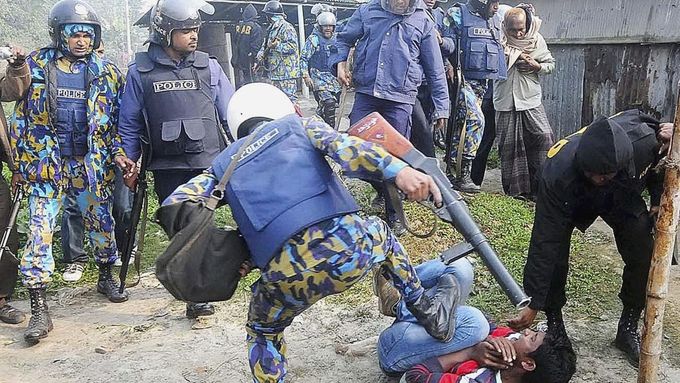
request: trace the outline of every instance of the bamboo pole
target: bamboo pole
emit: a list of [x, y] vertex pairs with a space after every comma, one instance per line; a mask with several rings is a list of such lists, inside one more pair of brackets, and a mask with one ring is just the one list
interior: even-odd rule
[[663, 323], [666, 300], [670, 278], [671, 263], [679, 218], [678, 212], [680, 208], [680, 96], [679, 94], [675, 118], [675, 124], [665, 171], [664, 190], [661, 200], [659, 215], [656, 225], [656, 233], [647, 289], [647, 300], [643, 326], [638, 383], [657, 383], [658, 377], [663, 335]]

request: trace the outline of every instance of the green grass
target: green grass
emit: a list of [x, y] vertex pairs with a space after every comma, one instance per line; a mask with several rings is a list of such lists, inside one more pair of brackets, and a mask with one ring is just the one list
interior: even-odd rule
[[[614, 262], [600, 254], [605, 248], [604, 238], [592, 235], [585, 236], [577, 232], [573, 236], [568, 289], [569, 303], [567, 309], [574, 315], [585, 317], [598, 317], [616, 306], [616, 294], [620, 280]], [[467, 199], [471, 213], [510, 272], [520, 282], [533, 222], [533, 209], [530, 204], [500, 195], [482, 193]], [[500, 319], [508, 317], [516, 312], [477, 256], [472, 256], [476, 266], [476, 279], [473, 294], [469, 303]], [[461, 241], [461, 237], [448, 225], [442, 223], [432, 238], [419, 239], [411, 235], [404, 236], [401, 240], [415, 264], [434, 258], [449, 247]], [[153, 214], [159, 206], [150, 184], [149, 215], [141, 266], [142, 272], [153, 270], [155, 259], [163, 252], [168, 242], [164, 232], [153, 220]], [[369, 301], [372, 297], [370, 277], [349, 291], [330, 298], [331, 303], [355, 305]], [[406, 213], [412, 227], [419, 232], [427, 232], [432, 224], [431, 212], [418, 204], [406, 203]], [[56, 290], [66, 286], [89, 286], [97, 279], [96, 267], [92, 260], [82, 279], [77, 284], [66, 283], [60, 278], [64, 267], [59, 261], [50, 290]], [[371, 187], [362, 182], [349, 181], [348, 186], [362, 207], [368, 210], [374, 193]], [[241, 281], [239, 290], [247, 295], [250, 286], [260, 275], [255, 271]], [[217, 222], [234, 226], [229, 208], [218, 209]], [[56, 233], [53, 247], [55, 259], [61, 259], [60, 233]], [[25, 237], [26, 212], [24, 208], [20, 220], [23, 244]], [[131, 267], [127, 283], [133, 282], [137, 277]], [[18, 287], [19, 296], [26, 292], [22, 287]]]

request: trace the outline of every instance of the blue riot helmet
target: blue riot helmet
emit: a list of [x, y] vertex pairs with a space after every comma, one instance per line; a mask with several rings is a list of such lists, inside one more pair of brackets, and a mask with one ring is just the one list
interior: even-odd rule
[[381, 6], [384, 10], [394, 14], [401, 15], [408, 15], [414, 13], [416, 8], [417, 0], [381, 0]]
[[151, 12], [151, 32], [150, 41], [162, 46], [171, 47], [172, 33], [175, 30], [199, 28], [202, 22], [200, 14], [200, 11], [210, 15], [214, 13], [214, 7], [210, 4], [203, 0], [158, 0]]
[[95, 49], [99, 47], [101, 40], [101, 23], [94, 9], [87, 3], [81, 0], [61, 0], [52, 7], [49, 14], [48, 19], [49, 34], [55, 47], [59, 47], [60, 43], [62, 26], [68, 24], [84, 24], [92, 26], [95, 31], [95, 36], [93, 36], [93, 46]]

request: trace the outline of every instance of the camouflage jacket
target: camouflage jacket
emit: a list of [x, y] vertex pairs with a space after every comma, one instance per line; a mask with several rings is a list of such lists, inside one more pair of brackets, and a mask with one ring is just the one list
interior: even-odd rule
[[[258, 61], [262, 62], [269, 73], [269, 80], [283, 80], [296, 79], [300, 77], [299, 58], [299, 48], [297, 34], [294, 27], [282, 17], [274, 19], [267, 31], [267, 35], [263, 45], [257, 55]], [[268, 45], [277, 40], [276, 46], [270, 49]]]
[[[51, 122], [51, 118], [56, 108], [56, 69], [57, 49], [47, 47], [31, 53], [27, 59], [31, 76], [31, 84], [27, 91], [16, 104], [10, 125], [10, 137], [14, 160], [20, 173], [27, 182], [28, 193], [49, 198], [57, 198], [61, 192], [62, 164], [56, 131]], [[87, 87], [87, 117], [89, 129], [88, 140], [88, 152], [85, 157], [88, 186], [98, 197], [105, 198], [110, 194], [112, 182], [114, 178], [114, 155], [123, 154], [117, 132], [117, 125], [120, 100], [123, 90], [124, 79], [116, 66], [92, 54], [88, 60]]]

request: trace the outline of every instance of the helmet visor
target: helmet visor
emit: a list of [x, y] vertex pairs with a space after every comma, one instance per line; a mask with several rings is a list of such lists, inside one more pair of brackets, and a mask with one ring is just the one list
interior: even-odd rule
[[415, 12], [416, 4], [416, 0], [381, 0], [381, 7], [385, 10], [391, 13], [399, 15], [406, 15], [411, 14]]
[[215, 10], [212, 5], [203, 0], [159, 0], [158, 5], [158, 10], [164, 15], [178, 21], [182, 21], [196, 18], [199, 10], [210, 15], [214, 14]]

